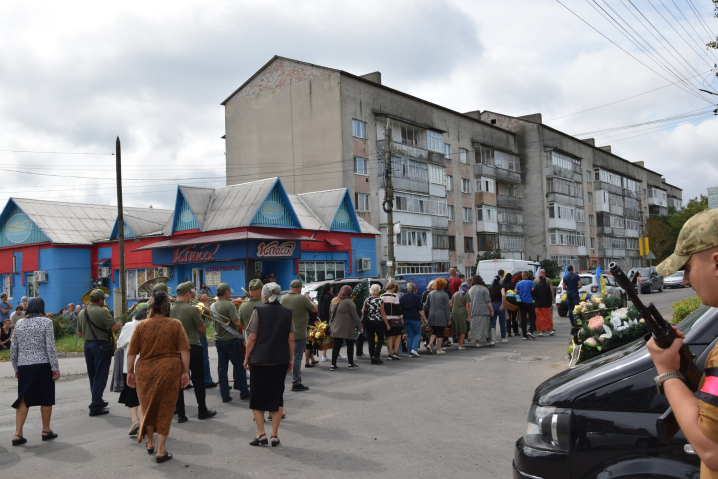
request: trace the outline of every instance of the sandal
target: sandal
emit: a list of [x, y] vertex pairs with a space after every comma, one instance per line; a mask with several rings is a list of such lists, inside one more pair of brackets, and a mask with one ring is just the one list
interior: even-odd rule
[[58, 437], [58, 434], [54, 433], [51, 429], [47, 431], [42, 431], [41, 437], [43, 442], [44, 441], [51, 440]]
[[172, 454], [166, 451], [164, 455], [162, 456], [157, 456], [156, 458], [156, 462], [159, 463], [163, 463], [173, 458]]
[[[15, 435], [12, 441], [12, 446], [18, 446], [26, 443], [27, 441], [27, 439], [19, 435]], [[15, 437], [19, 438], [21, 439], [14, 439]]]
[[148, 455], [150, 455], [154, 453], [154, 446], [151, 447], [151, 449], [148, 445], [148, 443], [146, 440], [145, 445], [146, 446]]
[[[258, 436], [253, 440], [249, 444], [252, 446], [268, 445], [269, 442], [266, 437], [266, 434], [262, 434]], [[264, 437], [264, 439], [260, 438]]]
[[[275, 447], [281, 444], [281, 443], [278, 437], [273, 435], [271, 438], [272, 447]], [[276, 438], [276, 442], [275, 440]]]

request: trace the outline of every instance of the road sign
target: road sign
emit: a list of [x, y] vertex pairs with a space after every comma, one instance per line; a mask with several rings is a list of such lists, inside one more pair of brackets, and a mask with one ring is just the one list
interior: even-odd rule
[[651, 260], [656, 259], [656, 258], [652, 251], [649, 251], [647, 258], [647, 259]]

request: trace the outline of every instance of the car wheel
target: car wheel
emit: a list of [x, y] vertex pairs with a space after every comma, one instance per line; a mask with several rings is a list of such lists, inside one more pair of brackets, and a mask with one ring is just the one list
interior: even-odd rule
[[560, 308], [557, 308], [558, 315], [561, 317], [565, 317], [568, 316], [568, 312], [567, 309], [565, 309], [558, 307]]
[[652, 294], [653, 292], [653, 287], [652, 283], [650, 283], [648, 289], [647, 294]]
[[662, 282], [659, 288], [659, 292], [663, 292], [664, 288], [664, 284]]

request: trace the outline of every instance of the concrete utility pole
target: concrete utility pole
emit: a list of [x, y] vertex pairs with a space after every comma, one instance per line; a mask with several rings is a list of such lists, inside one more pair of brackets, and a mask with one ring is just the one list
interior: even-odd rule
[[648, 255], [648, 251], [644, 251], [645, 247], [645, 242], [644, 238], [647, 237], [647, 233], [646, 226], [644, 220], [644, 216], [643, 195], [639, 193], [639, 219], [640, 223], [639, 244], [639, 252], [643, 251], [643, 255], [641, 255], [642, 263], [642, 267], [646, 267], [646, 258]]
[[387, 247], [388, 259], [387, 263], [388, 271], [388, 278], [390, 281], [394, 279], [395, 269], [394, 240], [394, 226], [393, 217], [394, 195], [393, 184], [392, 179], [393, 175], [392, 154], [392, 130], [389, 118], [387, 116], [387, 127], [385, 133], [385, 180], [386, 182], [384, 208], [387, 214]]
[[121, 300], [120, 308], [118, 309], [118, 305], [114, 305], [115, 312], [119, 311], [119, 315], [124, 315], [127, 311], [126, 284], [125, 265], [124, 230], [122, 191], [121, 164], [121, 147], [119, 135], [116, 140], [116, 177], [117, 187], [118, 209], [118, 228], [119, 246], [120, 278]]

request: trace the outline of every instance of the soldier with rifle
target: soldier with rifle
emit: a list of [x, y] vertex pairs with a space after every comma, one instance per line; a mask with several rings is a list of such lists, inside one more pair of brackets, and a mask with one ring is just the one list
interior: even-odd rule
[[[657, 386], [667, 397], [679, 426], [688, 441], [701, 459], [701, 478], [718, 478], [718, 346], [711, 351], [706, 362], [703, 376], [695, 387], [691, 387], [693, 381], [689, 378], [692, 361], [687, 365], [682, 349], [684, 336], [673, 327], [670, 333], [675, 338], [667, 348], [654, 333], [654, 337], [648, 341], [647, 346], [659, 375], [656, 379]], [[657, 271], [665, 277], [684, 267], [684, 285], [692, 287], [704, 305], [718, 307], [718, 210], [714, 209], [699, 213], [687, 221], [680, 232], [674, 253], [657, 267]]]

